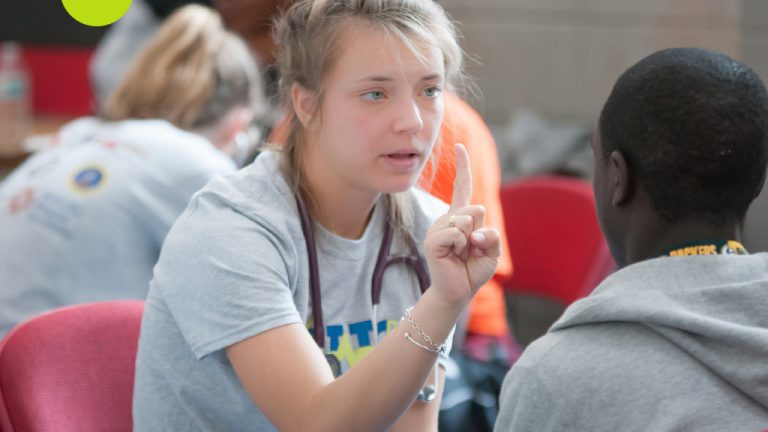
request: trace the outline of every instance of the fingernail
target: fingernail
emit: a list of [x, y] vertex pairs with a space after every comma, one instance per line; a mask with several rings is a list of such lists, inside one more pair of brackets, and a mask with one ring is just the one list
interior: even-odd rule
[[474, 232], [472, 235], [475, 241], [480, 242], [484, 242], [486, 237], [484, 233], [478, 232]]

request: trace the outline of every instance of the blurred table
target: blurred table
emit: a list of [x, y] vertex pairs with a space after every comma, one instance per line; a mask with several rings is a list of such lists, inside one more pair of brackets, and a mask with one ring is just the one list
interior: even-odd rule
[[30, 135], [35, 135], [50, 134], [55, 132], [65, 124], [73, 119], [71, 116], [36, 116], [33, 120], [32, 129], [31, 127]]
[[[36, 116], [33, 120], [31, 128], [27, 138], [51, 134], [56, 132], [59, 128], [72, 119], [70, 116]], [[25, 160], [31, 153], [31, 149], [25, 152], [14, 156], [0, 156], [0, 181]]]

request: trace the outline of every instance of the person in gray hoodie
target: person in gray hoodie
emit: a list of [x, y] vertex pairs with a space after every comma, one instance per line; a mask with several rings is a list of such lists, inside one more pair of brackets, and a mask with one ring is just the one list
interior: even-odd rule
[[758, 76], [748, 67], [724, 55], [701, 49], [666, 49], [642, 59], [619, 78], [603, 108], [593, 143], [595, 199], [599, 221], [620, 269], [604, 281], [591, 295], [571, 305], [545, 336], [531, 344], [505, 378], [496, 431], [760, 431], [768, 429], [768, 253], [748, 254], [738, 241], [746, 210], [763, 187], [768, 156], [768, 93]]

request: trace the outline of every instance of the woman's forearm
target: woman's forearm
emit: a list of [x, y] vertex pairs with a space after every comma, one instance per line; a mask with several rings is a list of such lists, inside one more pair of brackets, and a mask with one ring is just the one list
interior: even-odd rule
[[[429, 345], [405, 319], [397, 328], [382, 339], [376, 347], [359, 363], [338, 379], [324, 387], [308, 400], [299, 429], [323, 431], [354, 430], [383, 430], [389, 428], [412, 404], [417, 393], [421, 389], [437, 359], [437, 354], [427, 351], [405, 338], [406, 332], [420, 344]], [[443, 343], [448, 337], [463, 308], [463, 304], [450, 304], [443, 302], [430, 288], [414, 306], [412, 316], [417, 325], [438, 344]]]

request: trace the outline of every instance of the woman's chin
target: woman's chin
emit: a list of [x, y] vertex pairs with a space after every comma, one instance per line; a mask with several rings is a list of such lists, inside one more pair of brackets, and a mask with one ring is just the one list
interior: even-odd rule
[[394, 179], [390, 181], [380, 184], [380, 189], [379, 189], [381, 193], [387, 193], [391, 194], [404, 192], [408, 190], [416, 184], [418, 177], [414, 176], [413, 177]]

